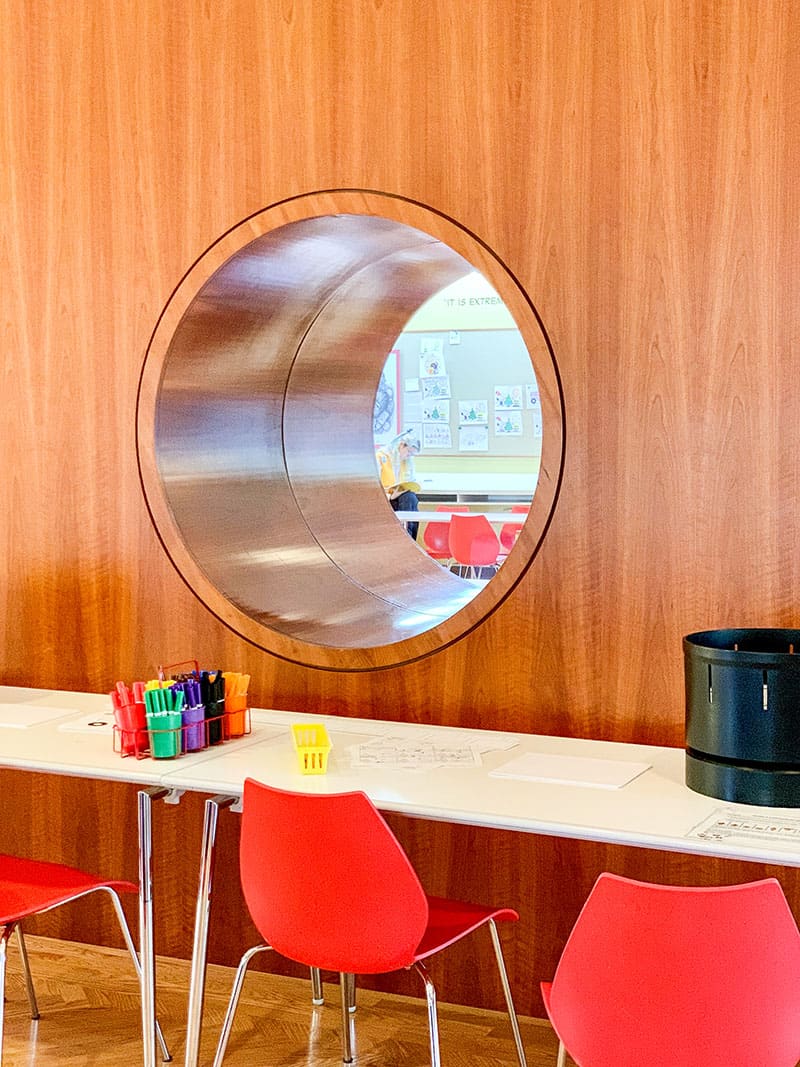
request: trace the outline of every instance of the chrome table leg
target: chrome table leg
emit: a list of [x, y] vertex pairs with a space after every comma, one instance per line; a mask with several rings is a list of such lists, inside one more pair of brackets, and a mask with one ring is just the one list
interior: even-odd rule
[[198, 892], [196, 908], [188, 1006], [185, 1060], [185, 1067], [197, 1067], [198, 1062], [202, 1021], [208, 937], [208, 925], [215, 860], [215, 844], [219, 809], [230, 807], [238, 802], [238, 797], [219, 795], [206, 800]]

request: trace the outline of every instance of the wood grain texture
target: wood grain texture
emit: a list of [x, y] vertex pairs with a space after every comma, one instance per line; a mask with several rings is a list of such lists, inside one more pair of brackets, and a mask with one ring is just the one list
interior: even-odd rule
[[[142, 1058], [136, 983], [128, 954], [121, 951], [31, 936], [26, 941], [41, 1014], [38, 1024], [30, 1021], [22, 969], [13, 939], [9, 955], [5, 1043], [6, 1062], [34, 1067], [126, 1067]], [[328, 1067], [341, 1067], [339, 980], [324, 974], [324, 1006], [311, 1006], [308, 979], [293, 979], [250, 973], [246, 979], [224, 1063], [229, 1067], [251, 1067], [275, 1063]], [[359, 989], [354, 1029], [357, 1058], [360, 1067], [414, 1067], [428, 1060], [426, 1009], [421, 1001], [375, 993]], [[506, 1014], [439, 1003], [440, 1042], [443, 1058], [464, 1067], [497, 1067], [517, 1061]], [[183, 1061], [183, 1035], [189, 968], [186, 962], [162, 957], [158, 962], [159, 989], [158, 1016], [175, 1064]], [[208, 972], [200, 1062], [211, 1064], [233, 982], [234, 970], [213, 965]], [[529, 1067], [553, 1067], [558, 1042], [548, 1022], [521, 1017], [519, 1023]]]
[[[682, 743], [682, 635], [715, 626], [796, 625], [799, 585], [796, 438], [798, 399], [800, 156], [800, 9], [771, 0], [756, 7], [744, 0], [542, 2], [427, 0], [186, 4], [101, 0], [77, 10], [43, 0], [0, 0], [0, 190], [2, 198], [0, 317], [3, 351], [0, 451], [4, 502], [0, 522], [0, 683], [99, 690], [188, 656], [250, 673], [256, 705], [678, 744]], [[506, 604], [451, 649], [404, 668], [357, 676], [294, 667], [252, 648], [207, 614], [170, 566], [146, 517], [134, 453], [134, 402], [147, 342], [172, 289], [198, 256], [228, 228], [286, 196], [331, 187], [372, 188], [410, 197], [458, 219], [508, 263], [540, 311], [559, 360], [567, 411], [566, 472], [554, 521], [540, 555]], [[540, 1011], [536, 990], [597, 871], [606, 868], [653, 879], [724, 881], [759, 876], [763, 868], [406, 822], [399, 829], [432, 890], [503, 900], [525, 915], [510, 955], [523, 1010]], [[133, 801], [122, 788], [3, 774], [4, 848], [52, 853], [129, 873]], [[170, 872], [160, 902], [158, 948], [176, 955], [188, 953], [201, 803], [193, 799], [158, 815], [162, 862]], [[477, 990], [465, 961], [445, 965], [445, 999], [494, 1002], [496, 989]], [[212, 958], [231, 963], [249, 934], [243, 919], [216, 934]], [[60, 935], [95, 939], [94, 919], [52, 918]], [[227, 854], [218, 908], [235, 914], [234, 853]], [[793, 904], [800, 908], [799, 878], [780, 873]], [[91, 831], [101, 816], [109, 831], [94, 845]]]

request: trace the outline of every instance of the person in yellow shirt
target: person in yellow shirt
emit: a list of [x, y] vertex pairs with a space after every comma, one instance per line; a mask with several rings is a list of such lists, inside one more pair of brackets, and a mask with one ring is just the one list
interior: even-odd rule
[[[420, 451], [420, 440], [410, 429], [395, 438], [387, 445], [379, 449], [376, 454], [381, 482], [394, 511], [418, 511], [418, 494], [420, 487], [416, 480], [413, 457]], [[407, 527], [409, 535], [416, 541], [419, 526], [419, 522], [408, 522]]]

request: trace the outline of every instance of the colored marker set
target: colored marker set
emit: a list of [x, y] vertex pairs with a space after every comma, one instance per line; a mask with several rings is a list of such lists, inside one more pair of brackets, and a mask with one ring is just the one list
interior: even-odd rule
[[110, 694], [115, 716], [114, 747], [121, 755], [167, 759], [206, 748], [250, 733], [250, 720], [247, 694], [249, 675], [220, 671], [200, 671], [196, 664], [193, 671], [167, 678], [163, 668], [159, 670], [159, 678], [146, 682], [135, 682], [129, 687], [121, 680]]

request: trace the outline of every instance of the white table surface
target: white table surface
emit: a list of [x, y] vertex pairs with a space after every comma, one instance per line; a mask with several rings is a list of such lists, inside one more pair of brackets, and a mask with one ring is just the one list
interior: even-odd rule
[[528, 517], [528, 513], [495, 511], [445, 512], [418, 510], [420, 511], [398, 511], [394, 513], [401, 522], [416, 521], [427, 523], [449, 523], [454, 514], [470, 516], [483, 515], [491, 523], [496, 523], [520, 525], [524, 524]]
[[[684, 749], [527, 734], [512, 734], [444, 727], [428, 727], [441, 742], [479, 734], [483, 741], [515, 746], [483, 753], [481, 766], [409, 770], [385, 767], [351, 767], [348, 746], [382, 736], [414, 737], [422, 727], [413, 724], [302, 715], [277, 711], [253, 711], [253, 733], [245, 746], [232, 742], [189, 760], [174, 760], [161, 779], [162, 784], [181, 789], [241, 796], [245, 778], [252, 777], [284, 789], [313, 792], [340, 792], [359, 789], [367, 793], [379, 809], [427, 819], [703, 855], [800, 866], [800, 837], [775, 840], [713, 840], [688, 836], [697, 825], [722, 809], [739, 812], [743, 819], [756, 815], [800, 820], [800, 809], [763, 808], [726, 802], [693, 792], [684, 783]], [[490, 777], [489, 771], [527, 752], [649, 764], [650, 768], [620, 789]], [[290, 724], [304, 721], [325, 723], [333, 744], [326, 776], [301, 775], [290, 736]]]
[[[434, 820], [800, 867], [800, 837], [768, 840], [713, 840], [688, 836], [697, 825], [723, 808], [747, 816], [800, 819], [800, 809], [767, 808], [730, 803], [693, 792], [684, 783], [684, 749], [527, 734], [509, 734], [439, 726], [423, 728], [444, 743], [478, 735], [487, 743], [515, 746], [483, 753], [481, 766], [410, 770], [386, 767], [352, 767], [347, 746], [384, 736], [414, 739], [423, 727], [408, 723], [307, 715], [283, 711], [254, 709], [250, 735], [209, 749], [170, 760], [123, 758], [114, 751], [109, 733], [72, 732], [61, 727], [90, 713], [111, 723], [109, 695], [0, 687], [0, 703], [63, 710], [63, 716], [23, 729], [0, 727], [0, 766], [10, 768], [202, 792], [241, 795], [245, 778], [253, 777], [289, 790], [331, 792], [363, 789], [381, 810]], [[652, 767], [623, 787], [614, 789], [490, 777], [489, 771], [526, 752], [648, 763]], [[301, 775], [289, 732], [292, 722], [325, 722], [333, 743], [326, 776]]]

